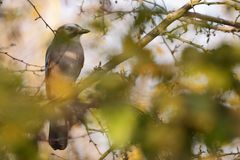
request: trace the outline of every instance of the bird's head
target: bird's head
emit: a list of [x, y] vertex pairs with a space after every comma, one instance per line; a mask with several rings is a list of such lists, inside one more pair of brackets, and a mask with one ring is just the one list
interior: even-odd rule
[[65, 39], [70, 39], [81, 36], [82, 34], [86, 34], [86, 33], [90, 32], [90, 31], [81, 27], [77, 24], [66, 24], [60, 27], [56, 30], [56, 36], [61, 37]]

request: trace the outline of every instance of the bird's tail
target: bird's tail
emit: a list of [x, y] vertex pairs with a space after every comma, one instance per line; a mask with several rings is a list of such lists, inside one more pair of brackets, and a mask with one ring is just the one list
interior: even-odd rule
[[49, 138], [48, 140], [51, 147], [55, 150], [60, 149], [58, 150], [63, 150], [67, 147], [68, 141], [68, 132], [73, 124], [79, 123], [79, 121], [83, 121], [84, 115], [86, 111], [87, 107], [86, 104], [80, 103], [78, 100], [74, 99], [65, 106], [61, 108], [63, 110], [56, 110], [56, 112], [62, 111], [60, 115], [61, 115], [50, 120], [49, 134]]
[[60, 150], [64, 150], [67, 146], [68, 142], [68, 138], [69, 124], [67, 120], [65, 119], [61, 119], [63, 120], [52, 120], [50, 121], [49, 134], [49, 138], [48, 140], [51, 147], [55, 150], [59, 149]]

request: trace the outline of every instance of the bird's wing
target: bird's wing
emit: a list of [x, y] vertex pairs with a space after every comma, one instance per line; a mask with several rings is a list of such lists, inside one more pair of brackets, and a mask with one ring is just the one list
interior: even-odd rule
[[54, 65], [58, 65], [58, 63], [68, 48], [67, 45], [53, 45], [54, 42], [52, 42], [52, 44], [48, 47], [45, 58], [45, 76], [48, 77], [50, 70], [54, 68]]

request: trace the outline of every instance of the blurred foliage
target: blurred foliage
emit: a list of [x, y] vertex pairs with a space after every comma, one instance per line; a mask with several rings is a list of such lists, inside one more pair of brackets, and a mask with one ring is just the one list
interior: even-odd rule
[[11, 159], [22, 160], [38, 159], [37, 148], [37, 135], [42, 126], [43, 120], [46, 119], [43, 108], [39, 105], [39, 101], [37, 97], [31, 97], [27, 95], [20, 92], [22, 85], [22, 80], [20, 76], [14, 75], [8, 71], [1, 68], [0, 71], [1, 76], [0, 81], [0, 102], [1, 100], [0, 109], [0, 159], [5, 160]]
[[[208, 53], [203, 53], [194, 48], [187, 48], [182, 52], [182, 56], [178, 66], [174, 67], [170, 65], [160, 65], [155, 62], [150, 51], [145, 50], [139, 51], [139, 47], [135, 47], [135, 50], [142, 53], [137, 56], [136, 60], [132, 64], [132, 73], [129, 75], [122, 73], [109, 73], [103, 76], [95, 87], [96, 91], [101, 93], [100, 112], [101, 116], [108, 128], [110, 137], [115, 148], [121, 149], [125, 148], [131, 150], [132, 145], [137, 147], [138, 156], [141, 155], [142, 159], [192, 159], [194, 156], [193, 149], [195, 144], [201, 143], [205, 144], [207, 148], [206, 153], [217, 156], [224, 145], [231, 143], [231, 141], [239, 137], [240, 132], [240, 114], [239, 110], [240, 102], [236, 100], [233, 107], [229, 101], [231, 98], [229, 92], [235, 92], [234, 96], [239, 97], [239, 84], [238, 73], [234, 71], [240, 61], [240, 49], [236, 47], [222, 44], [224, 45]], [[131, 99], [137, 79], [144, 75], [149, 77], [149, 79], [157, 79], [157, 82], [152, 89], [152, 94], [149, 94], [150, 98], [149, 111], [142, 111], [137, 102]], [[125, 53], [134, 52], [134, 47], [130, 49], [127, 47], [129, 43], [125, 43]], [[139, 92], [145, 92], [144, 87], [139, 86]]]

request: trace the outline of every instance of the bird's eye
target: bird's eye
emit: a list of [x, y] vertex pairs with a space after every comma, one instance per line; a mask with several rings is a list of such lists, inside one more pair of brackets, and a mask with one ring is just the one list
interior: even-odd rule
[[73, 27], [67, 27], [66, 30], [71, 31], [75, 30], [74, 29]]

